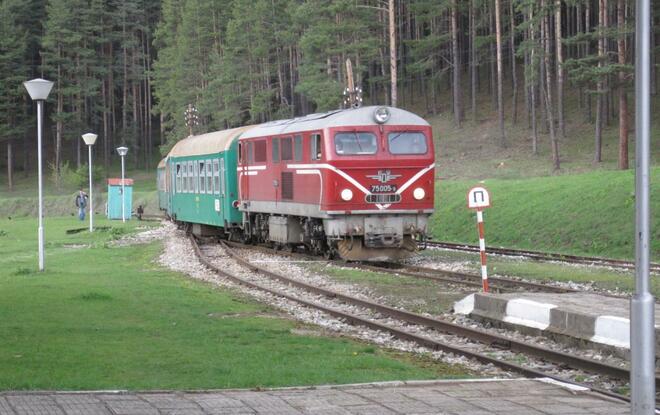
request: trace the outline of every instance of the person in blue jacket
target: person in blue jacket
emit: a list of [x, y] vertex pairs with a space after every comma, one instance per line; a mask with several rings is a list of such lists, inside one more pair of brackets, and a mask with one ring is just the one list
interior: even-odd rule
[[75, 200], [75, 204], [78, 209], [78, 216], [80, 221], [83, 221], [85, 218], [85, 211], [87, 204], [88, 199], [88, 195], [85, 193], [83, 189], [81, 189], [77, 195]]

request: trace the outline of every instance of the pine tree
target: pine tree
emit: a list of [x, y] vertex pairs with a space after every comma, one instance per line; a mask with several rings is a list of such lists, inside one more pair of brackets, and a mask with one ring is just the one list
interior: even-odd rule
[[26, 125], [23, 115], [21, 102], [26, 94], [21, 83], [28, 79], [29, 71], [24, 59], [27, 51], [28, 43], [28, 31], [23, 27], [15, 23], [19, 21], [21, 0], [3, 0], [0, 4], [0, 75], [0, 91], [3, 91], [0, 95], [0, 142], [4, 142], [7, 147], [7, 177], [9, 190], [13, 189], [13, 143], [17, 141]]

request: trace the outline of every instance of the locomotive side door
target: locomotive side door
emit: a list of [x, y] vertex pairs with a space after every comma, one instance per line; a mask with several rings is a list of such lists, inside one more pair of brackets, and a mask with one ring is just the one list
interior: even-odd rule
[[271, 139], [271, 158], [272, 162], [271, 171], [272, 193], [271, 193], [273, 202], [274, 200], [276, 210], [280, 201], [280, 190], [281, 182], [280, 178], [281, 174], [280, 151], [280, 137], [275, 137]]

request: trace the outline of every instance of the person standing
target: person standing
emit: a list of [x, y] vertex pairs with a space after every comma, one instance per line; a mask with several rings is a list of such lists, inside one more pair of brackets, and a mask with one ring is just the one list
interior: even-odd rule
[[83, 221], [85, 218], [85, 210], [87, 205], [88, 195], [83, 191], [85, 190], [81, 189], [80, 190], [75, 200], [75, 204], [78, 209], [78, 216], [80, 221]]

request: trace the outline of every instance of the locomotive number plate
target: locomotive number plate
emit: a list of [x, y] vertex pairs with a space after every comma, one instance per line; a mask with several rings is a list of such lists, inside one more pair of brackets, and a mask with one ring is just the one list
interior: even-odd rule
[[393, 193], [397, 191], [397, 185], [381, 184], [379, 185], [371, 185], [371, 193]]

